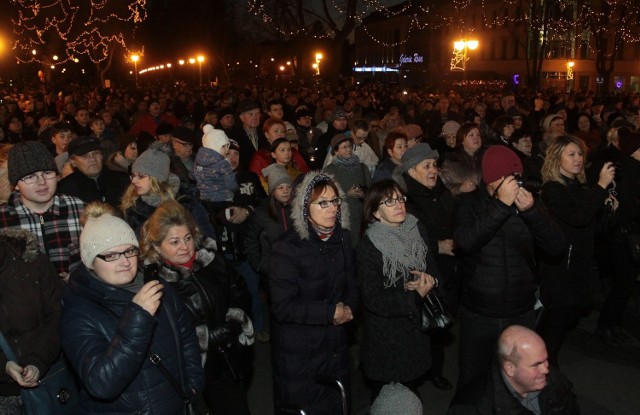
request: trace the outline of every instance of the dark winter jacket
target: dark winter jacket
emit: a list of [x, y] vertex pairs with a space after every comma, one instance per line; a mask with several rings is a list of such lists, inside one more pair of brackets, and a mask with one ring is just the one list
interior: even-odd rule
[[179, 297], [166, 281], [161, 279], [164, 286], [161, 306], [154, 317], [132, 301], [134, 294], [124, 289], [104, 283], [82, 264], [72, 274], [65, 292], [61, 326], [61, 340], [64, 351], [79, 377], [82, 385], [80, 400], [81, 413], [159, 414], [174, 415], [182, 412], [183, 402], [168, 380], [150, 360], [147, 355], [150, 350], [161, 357], [163, 364], [182, 386], [186, 393], [200, 392], [203, 387], [204, 375], [200, 359], [200, 351], [191, 316]]
[[278, 237], [292, 227], [290, 218], [291, 210], [291, 206], [281, 204], [276, 201], [275, 208], [277, 214], [276, 218], [271, 217], [269, 213], [270, 205], [267, 203], [255, 210], [248, 223], [244, 242], [248, 261], [254, 270], [266, 276], [270, 275], [270, 264], [272, 256], [273, 245]]
[[193, 177], [196, 179], [201, 199], [207, 201], [217, 202], [232, 201], [234, 192], [238, 189], [238, 185], [230, 163], [221, 154], [214, 150], [206, 147], [201, 147], [197, 152], [192, 172]]
[[507, 206], [498, 199], [490, 196], [485, 187], [481, 187], [472, 192], [461, 194], [457, 200], [455, 211], [455, 224], [454, 238], [460, 258], [463, 283], [461, 295], [461, 303], [474, 312], [487, 317], [506, 318], [515, 317], [532, 310], [538, 285], [534, 269], [535, 265], [534, 246], [551, 256], [560, 255], [565, 245], [562, 233], [541, 213], [536, 205], [521, 213], [513, 206]]
[[[299, 193], [294, 200], [292, 211], [293, 227], [274, 243], [270, 283], [273, 320], [271, 327], [272, 357], [276, 407], [285, 402], [298, 405], [315, 414], [339, 414], [341, 402], [332, 389], [316, 382], [317, 375], [325, 375], [348, 382], [349, 372], [346, 324], [334, 325], [333, 320], [337, 303], [341, 302], [353, 311], [357, 310], [357, 292], [353, 254], [350, 243], [347, 207], [341, 206], [342, 222], [337, 224], [334, 234], [326, 241], [322, 241], [310, 226], [303, 214], [303, 198]], [[308, 173], [298, 189], [308, 189], [311, 179], [318, 174]]]
[[[408, 382], [416, 379], [425, 373], [431, 365], [430, 338], [427, 333], [423, 333], [420, 329], [421, 322], [419, 305], [423, 298], [414, 291], [406, 291], [402, 282], [385, 289], [384, 284], [386, 278], [383, 273], [383, 256], [365, 233], [357, 249], [358, 283], [364, 309], [364, 337], [362, 343], [362, 361], [364, 372], [368, 378], [382, 382]], [[428, 249], [426, 263], [428, 268], [424, 271], [438, 279], [439, 275], [430, 249]], [[419, 226], [420, 233], [427, 242], [425, 229]]]
[[101, 172], [97, 179], [92, 179], [88, 177], [80, 171], [76, 171], [63, 179], [58, 183], [57, 194], [64, 194], [81, 199], [85, 203], [99, 201], [107, 203], [117, 209], [120, 206], [122, 197], [130, 183], [129, 175], [123, 173], [114, 171], [104, 166]]
[[[208, 238], [204, 243], [202, 248], [197, 251], [192, 270], [163, 263], [159, 274], [169, 282], [182, 299], [190, 312], [199, 337], [202, 352], [206, 354], [205, 374], [207, 383], [231, 380], [233, 371], [246, 375], [251, 365], [251, 361], [244, 361], [240, 344], [236, 341], [233, 345], [222, 344], [208, 334], [213, 330], [226, 324], [225, 316], [229, 308], [237, 308], [243, 310], [247, 316], [251, 308], [251, 300], [244, 280], [224, 258], [215, 251], [215, 242]], [[222, 350], [230, 360], [229, 364], [226, 363]]]
[[542, 296], [545, 306], [557, 305], [588, 306], [591, 301], [587, 281], [588, 276], [591, 271], [596, 225], [599, 220], [606, 220], [606, 214], [604, 202], [608, 195], [607, 191], [598, 185], [591, 187], [581, 184], [577, 181], [565, 177], [566, 185], [555, 181], [546, 183], [542, 188], [541, 197], [552, 219], [562, 230], [568, 243], [563, 251], [562, 257], [552, 258], [545, 258], [542, 264], [543, 274]]
[[[55, 269], [44, 254], [40, 253], [37, 237], [25, 230], [19, 229], [1, 229], [0, 234], [0, 330], [11, 346], [20, 366], [32, 365], [38, 368], [42, 376], [58, 356], [60, 352], [59, 334], [60, 304], [62, 285]], [[0, 350], [0, 364], [3, 369], [0, 373], [0, 395], [9, 396], [19, 395], [19, 387], [5, 372], [7, 360], [4, 354]]]
[[[447, 414], [452, 415], [491, 415], [495, 414], [508, 415], [532, 415], [533, 413], [525, 408], [511, 393], [505, 384], [499, 365], [495, 362], [488, 373], [472, 381], [465, 386], [454, 396]], [[570, 382], [555, 368], [549, 365], [549, 372], [547, 376], [547, 384], [538, 397], [540, 407], [542, 415], [579, 415], [580, 411]]]

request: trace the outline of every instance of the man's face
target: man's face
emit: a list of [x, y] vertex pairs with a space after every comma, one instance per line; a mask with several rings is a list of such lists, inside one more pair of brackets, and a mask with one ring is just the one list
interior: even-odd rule
[[344, 131], [347, 127], [347, 118], [345, 117], [341, 117], [336, 119], [335, 119], [332, 124], [336, 130], [340, 131]]
[[79, 124], [83, 126], [87, 125], [89, 121], [90, 117], [88, 110], [84, 109], [82, 109], [77, 111], [76, 115], [76, 119]]
[[505, 112], [512, 107], [514, 107], [516, 102], [515, 101], [515, 97], [512, 95], [507, 95], [501, 98], [501, 105], [503, 109]]
[[149, 114], [153, 116], [154, 117], [156, 117], [160, 115], [160, 104], [157, 102], [153, 102], [149, 107]]
[[98, 149], [89, 152], [83, 155], [75, 155], [71, 157], [72, 164], [75, 168], [81, 172], [86, 176], [92, 178], [98, 177], [102, 169], [103, 163], [103, 156], [102, 151]]
[[283, 108], [281, 104], [274, 104], [270, 106], [270, 110], [268, 111], [268, 115], [273, 118], [282, 119], [283, 117]]
[[[53, 197], [57, 189], [57, 181], [55, 176], [50, 180], [45, 179], [43, 175], [45, 171], [39, 171], [24, 177], [16, 183], [16, 187], [20, 193], [20, 196], [23, 203], [41, 204], [49, 202]], [[37, 180], [33, 183], [27, 184], [22, 180], [31, 176], [35, 176]]]
[[257, 128], [260, 122], [260, 110], [256, 108], [252, 110], [244, 112], [245, 113], [240, 114], [240, 118], [243, 124], [246, 128]]
[[234, 149], [229, 149], [226, 158], [230, 164], [232, 168], [233, 171], [236, 171], [239, 165], [239, 157], [240, 155], [238, 151]]
[[545, 346], [541, 339], [530, 344], [526, 344], [518, 348], [518, 353], [520, 358], [517, 364], [508, 362], [504, 364], [509, 381], [515, 390], [522, 395], [527, 393], [541, 390], [546, 386], [547, 382], [546, 378], [549, 371], [549, 365], [547, 351]]
[[307, 128], [308, 128], [311, 126], [311, 122], [312, 120], [310, 116], [304, 116], [297, 119], [297, 124], [302, 127]]
[[230, 129], [234, 126], [235, 122], [235, 120], [232, 114], [226, 114], [221, 118], [219, 122], [222, 129]]
[[171, 142], [172, 142], [172, 147], [176, 155], [181, 159], [185, 159], [191, 156], [193, 152], [193, 144], [184, 141], [174, 137]]

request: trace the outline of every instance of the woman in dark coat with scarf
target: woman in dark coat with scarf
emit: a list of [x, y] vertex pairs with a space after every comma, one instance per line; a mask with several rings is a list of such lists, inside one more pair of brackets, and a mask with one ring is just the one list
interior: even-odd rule
[[421, 323], [419, 306], [424, 297], [437, 283], [438, 272], [431, 252], [426, 242], [427, 238], [425, 230], [414, 216], [406, 214], [405, 206], [406, 198], [396, 183], [390, 179], [373, 184], [366, 196], [363, 218], [368, 227], [357, 249], [358, 267], [358, 283], [364, 307], [364, 335], [361, 355], [364, 372], [373, 385], [372, 401], [376, 398], [383, 386], [390, 382], [403, 383], [415, 392], [421, 377], [426, 373], [431, 364], [430, 343], [429, 335], [420, 330]]
[[276, 413], [287, 403], [299, 406], [309, 413], [334, 415], [341, 412], [341, 401], [337, 388], [318, 383], [318, 376], [324, 375], [341, 381], [349, 392], [349, 366], [347, 336], [347, 324], [353, 317], [353, 311], [357, 306], [357, 290], [355, 278], [355, 268], [348, 227], [348, 209], [340, 197], [344, 196], [330, 176], [314, 172], [306, 175], [298, 187], [292, 206], [292, 220], [294, 228], [286, 232], [274, 245], [271, 267], [270, 287], [273, 319], [271, 327], [272, 355]]
[[59, 333], [60, 301], [62, 283], [46, 255], [40, 253], [38, 239], [27, 230], [7, 228], [0, 230], [0, 330], [13, 349], [18, 361], [8, 361], [5, 355], [0, 350], [0, 364], [3, 369], [0, 375], [0, 413], [20, 415], [21, 411], [19, 403], [20, 387], [31, 387], [36, 386], [60, 353]]
[[183, 302], [164, 279], [144, 282], [143, 273], [138, 270], [138, 242], [133, 231], [123, 220], [112, 215], [108, 206], [91, 204], [85, 208], [86, 219], [80, 238], [82, 264], [72, 272], [65, 292], [61, 326], [61, 342], [65, 353], [82, 383], [79, 413], [112, 413], [174, 415], [184, 412], [185, 402], [170, 380], [163, 374], [152, 360], [150, 353], [155, 354], [186, 396], [191, 400], [202, 390], [204, 375], [201, 365], [198, 341], [190, 316]]
[[578, 138], [570, 136], [559, 136], [549, 145], [542, 171], [544, 184], [541, 193], [541, 198], [552, 219], [562, 230], [568, 242], [564, 254], [558, 259], [545, 258], [542, 262], [541, 274], [543, 278], [541, 289], [541, 299], [545, 307], [538, 331], [545, 341], [551, 364], [558, 366], [558, 354], [566, 335], [588, 311], [592, 301], [588, 284], [588, 276], [592, 271], [592, 263], [596, 225], [601, 221], [607, 221], [608, 215], [606, 203], [610, 204], [611, 214], [617, 209], [618, 201], [609, 195], [607, 189], [615, 177], [615, 169], [612, 163], [606, 163], [600, 171], [597, 185], [589, 187], [586, 183], [584, 166], [587, 154], [587, 148], [583, 141]]
[[142, 249], [147, 271], [154, 269], [176, 290], [188, 308], [196, 327], [205, 374], [204, 399], [214, 414], [231, 414], [238, 415], [249, 414], [245, 383], [251, 370], [251, 359], [249, 346], [253, 344], [253, 328], [248, 316], [251, 306], [251, 300], [244, 280], [216, 249], [215, 241], [208, 239], [203, 240], [191, 214], [177, 202], [171, 200], [159, 206], [144, 225], [141, 233]]

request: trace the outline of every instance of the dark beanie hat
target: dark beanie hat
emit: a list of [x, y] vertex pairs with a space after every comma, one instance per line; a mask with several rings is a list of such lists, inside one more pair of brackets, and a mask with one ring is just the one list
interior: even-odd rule
[[174, 130], [174, 126], [172, 124], [165, 122], [160, 122], [156, 128], [156, 136], [161, 135], [163, 135], [172, 134]]
[[519, 157], [511, 150], [507, 147], [502, 145], [493, 145], [487, 149], [482, 159], [482, 175], [484, 183], [487, 184], [491, 183], [503, 177], [507, 177], [515, 173], [522, 173], [523, 169], [522, 163]]
[[17, 142], [10, 150], [8, 156], [8, 170], [9, 182], [14, 187], [20, 179], [35, 172], [52, 170], [57, 172], [57, 166], [51, 153], [43, 143], [34, 141]]

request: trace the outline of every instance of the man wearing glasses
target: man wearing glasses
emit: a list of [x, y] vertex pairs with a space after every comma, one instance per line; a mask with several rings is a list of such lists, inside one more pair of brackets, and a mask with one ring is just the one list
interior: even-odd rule
[[66, 279], [71, 268], [80, 263], [79, 238], [81, 228], [79, 219], [85, 204], [74, 196], [56, 195], [58, 174], [53, 157], [43, 143], [30, 141], [15, 144], [9, 152], [8, 161], [8, 170], [9, 182], [15, 189], [6, 204], [0, 205], [0, 225], [4, 228], [20, 228], [31, 232], [38, 237], [41, 252], [45, 253], [56, 268], [61, 278]]

